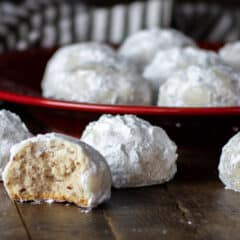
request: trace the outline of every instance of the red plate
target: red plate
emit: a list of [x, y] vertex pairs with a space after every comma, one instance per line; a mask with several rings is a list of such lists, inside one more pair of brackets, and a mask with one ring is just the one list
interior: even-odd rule
[[[233, 115], [240, 114], [240, 107], [228, 107], [206, 108], [184, 108], [168, 107], [146, 106], [127, 106], [113, 105], [91, 104], [64, 101], [48, 99], [41, 97], [40, 84], [45, 66], [47, 61], [53, 53], [55, 49], [37, 49], [28, 51], [0, 55], [0, 100], [2, 100], [26, 105], [37, 106], [48, 108], [88, 112], [122, 114], [126, 113], [131, 114], [163, 115], [186, 116], [200, 115], [204, 116], [215, 115]], [[216, 49], [218, 45], [205, 45], [202, 46], [206, 48]]]
[[[53, 100], [41, 97], [41, 93], [40, 84], [47, 60], [51, 57], [55, 49], [35, 49], [22, 52], [4, 54], [0, 55], [0, 99], [9, 102], [19, 105], [26, 105], [29, 107], [21, 108], [27, 111], [33, 113], [35, 118], [52, 129], [79, 136], [83, 128], [88, 122], [94, 120], [103, 113], [120, 114], [136, 114], [158, 125], [162, 125], [175, 135], [179, 131], [187, 137], [185, 129], [193, 131], [200, 126], [209, 126], [209, 131], [217, 126], [221, 129], [222, 134], [224, 126], [235, 125], [235, 129], [239, 125], [240, 107], [199, 108], [178, 108], [150, 106], [126, 106], [112, 105], [90, 104]], [[202, 47], [217, 50], [220, 45], [201, 44]], [[171, 129], [177, 124], [177, 128]], [[181, 129], [179, 127], [181, 122]], [[215, 129], [214, 132], [219, 131]]]

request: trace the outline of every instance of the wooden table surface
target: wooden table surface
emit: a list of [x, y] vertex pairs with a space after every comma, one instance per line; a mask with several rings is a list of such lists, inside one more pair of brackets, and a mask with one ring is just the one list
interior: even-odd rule
[[[223, 184], [219, 181], [217, 169], [221, 148], [212, 146], [202, 147], [198, 145], [194, 147], [179, 147], [178, 172], [174, 179], [166, 184], [156, 186], [128, 189], [112, 190], [112, 199], [86, 214], [74, 205], [57, 203], [51, 204], [40, 204], [12, 202], [8, 197], [2, 183], [0, 181], [0, 240], [35, 239], [43, 240], [48, 239], [65, 239], [69, 240], [74, 239], [82, 240], [95, 239], [132, 239], [179, 239], [188, 240], [203, 239], [230, 240], [240, 239], [240, 194], [229, 190], [225, 190]], [[24, 117], [23, 111], [19, 111], [20, 115]]]
[[240, 194], [232, 191], [226, 190], [218, 179], [217, 172], [217, 166], [219, 155], [219, 149], [213, 148], [209, 149], [199, 148], [181, 148], [179, 151], [180, 156], [178, 162], [178, 172], [175, 178], [169, 183], [157, 186], [131, 189], [113, 190], [111, 199], [102, 205], [88, 213], [83, 213], [80, 208], [72, 205], [64, 204], [44, 204], [22, 203], [12, 202], [8, 197], [1, 182], [0, 187], [1, 204], [0, 202], [0, 239], [69, 239], [81, 239], [85, 240], [92, 239], [182, 239], [186, 240], [191, 239], [240, 239], [239, 231], [240, 227]]

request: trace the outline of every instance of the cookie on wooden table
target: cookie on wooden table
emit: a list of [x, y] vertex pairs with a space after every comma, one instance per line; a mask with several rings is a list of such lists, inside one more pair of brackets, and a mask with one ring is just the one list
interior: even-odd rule
[[133, 115], [119, 115], [115, 116], [111, 115], [102, 115], [98, 121], [90, 123], [86, 128], [82, 135], [81, 140], [96, 148], [105, 158], [110, 167], [114, 187], [118, 188], [125, 187], [137, 187], [158, 184], [168, 181], [173, 178], [177, 170], [176, 165], [177, 154], [176, 152], [177, 148], [174, 142], [171, 140], [163, 129], [157, 126], [153, 126], [148, 122]]
[[224, 146], [222, 149], [222, 152], [220, 158], [220, 162], [218, 168], [219, 173], [219, 177], [221, 180], [225, 185], [227, 189], [229, 189], [240, 192], [240, 133], [238, 133], [232, 137]]
[[25, 201], [48, 200], [52, 200], [58, 202], [70, 202], [84, 208], [90, 209], [110, 198], [111, 184], [111, 174], [108, 166], [101, 154], [85, 143], [81, 142], [77, 139], [71, 138], [61, 134], [49, 133], [51, 134], [40, 135], [26, 140], [14, 146], [11, 150], [11, 157], [4, 171], [3, 175], [4, 185], [10, 197], [15, 200]]

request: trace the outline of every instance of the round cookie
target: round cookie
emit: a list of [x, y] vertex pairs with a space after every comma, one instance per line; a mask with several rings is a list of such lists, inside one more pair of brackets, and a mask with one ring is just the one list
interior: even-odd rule
[[114, 187], [118, 188], [127, 187], [137, 187], [163, 183], [173, 178], [177, 170], [176, 166], [177, 152], [176, 154], [177, 147], [162, 128], [155, 126], [133, 115], [114, 116], [110, 115], [102, 115], [98, 121], [90, 123], [86, 128], [83, 133], [81, 140], [87, 143], [99, 151], [105, 158], [110, 167]]
[[230, 65], [234, 67], [239, 70], [240, 70], [240, 41], [235, 42], [229, 43], [225, 45], [219, 50], [219, 54], [222, 59]]
[[240, 133], [238, 133], [232, 137], [222, 149], [219, 166], [218, 167], [219, 173], [219, 177], [221, 180], [225, 185], [227, 189], [230, 189], [236, 191], [240, 191]]
[[4, 185], [10, 197], [15, 200], [25, 201], [34, 200], [51, 200], [59, 202], [68, 201], [84, 208], [90, 209], [110, 198], [111, 186], [111, 174], [109, 168], [101, 154], [86, 144], [77, 139], [71, 138], [61, 134], [50, 133], [50, 134], [41, 135], [25, 140], [20, 143], [13, 146], [11, 150], [11, 157], [3, 173]]
[[5, 110], [1, 110], [0, 113], [0, 181], [2, 178], [2, 173], [10, 157], [10, 150], [13, 145], [23, 140], [32, 136], [32, 134], [30, 133], [25, 125], [17, 115], [9, 111]]
[[202, 67], [206, 67], [220, 65], [225, 66], [226, 64], [215, 52], [201, 49], [199, 48], [190, 47], [182, 48], [178, 47], [174, 48], [163, 50], [158, 51], [152, 62], [145, 68], [143, 75], [146, 79], [150, 81], [155, 91], [158, 92], [159, 88], [166, 80], [168, 78], [174, 73], [191, 65], [196, 65]]
[[159, 106], [180, 107], [210, 107], [231, 106], [238, 105], [238, 101], [234, 84], [235, 79], [233, 77], [227, 70], [219, 66], [215, 67], [204, 68], [197, 66], [190, 66], [177, 72], [170, 76], [164, 84], [162, 84], [159, 90], [158, 104]]
[[173, 29], [164, 29], [152, 28], [154, 29], [144, 30], [140, 31], [128, 37], [123, 43], [119, 50], [119, 54], [127, 58], [132, 62], [136, 64], [137, 68], [142, 72], [146, 66], [151, 62], [155, 55], [158, 51], [175, 47], [195, 46], [194, 41], [186, 36], [182, 33]]
[[53, 55], [49, 61], [47, 65], [45, 74], [49, 74], [52, 72], [60, 72], [64, 71], [65, 72], [69, 71], [70, 72], [75, 70], [82, 66], [90, 64], [103, 63], [109, 66], [114, 67], [118, 69], [125, 69], [135, 71], [134, 65], [132, 65], [124, 58], [118, 55], [114, 49], [107, 45], [95, 42], [84, 42], [82, 43], [77, 43], [65, 46], [58, 49]]
[[83, 43], [81, 44], [76, 44], [64, 47], [58, 50], [50, 60], [47, 66], [42, 83], [42, 88], [43, 96], [45, 97], [63, 100], [89, 103], [110, 104], [135, 105], [150, 105], [152, 101], [152, 91], [148, 82], [143, 79], [140, 75], [128, 61], [119, 56], [110, 48], [104, 45], [93, 43]]

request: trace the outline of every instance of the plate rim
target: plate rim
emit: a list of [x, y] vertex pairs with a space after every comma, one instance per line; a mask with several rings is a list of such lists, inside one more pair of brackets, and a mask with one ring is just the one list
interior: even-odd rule
[[53, 109], [76, 111], [92, 112], [97, 113], [132, 114], [152, 115], [173, 116], [199, 116], [234, 115], [240, 115], [240, 107], [236, 106], [226, 107], [171, 107], [149, 106], [144, 106], [122, 105], [115, 105], [99, 104], [83, 103], [66, 101], [56, 100], [45, 98], [24, 95], [22, 94], [18, 94], [6, 91], [0, 91], [0, 100], [14, 103], [18, 104], [25, 105], [40, 107], [45, 107]]

